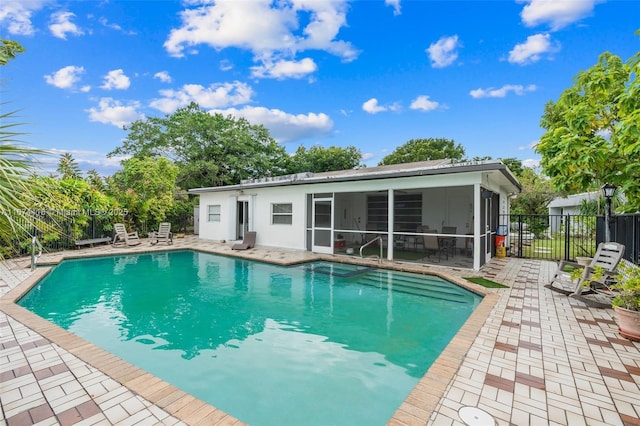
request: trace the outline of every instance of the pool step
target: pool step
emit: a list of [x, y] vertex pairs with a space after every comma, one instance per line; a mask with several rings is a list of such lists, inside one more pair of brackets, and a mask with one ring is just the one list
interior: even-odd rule
[[372, 286], [380, 288], [386, 288], [391, 287], [395, 291], [399, 291], [419, 295], [425, 297], [449, 301], [457, 303], [468, 303], [473, 300], [473, 296], [466, 290], [450, 283], [441, 281], [438, 278], [434, 279], [428, 276], [422, 276], [400, 275], [396, 273], [392, 275], [387, 274], [386, 271], [375, 270], [362, 275], [358, 276], [358, 283]]
[[320, 262], [311, 262], [299, 265], [304, 269], [318, 273], [340, 277], [350, 277], [363, 274], [364, 273], [375, 270], [375, 268], [364, 266], [348, 264], [343, 264], [319, 261]]

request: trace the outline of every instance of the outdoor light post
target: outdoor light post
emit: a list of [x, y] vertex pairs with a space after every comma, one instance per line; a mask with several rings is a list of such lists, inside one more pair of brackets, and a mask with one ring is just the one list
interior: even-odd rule
[[610, 242], [611, 240], [610, 228], [611, 214], [611, 201], [614, 195], [616, 190], [616, 186], [612, 184], [607, 183], [601, 187], [602, 193], [605, 198], [606, 202], [605, 217], [605, 242]]

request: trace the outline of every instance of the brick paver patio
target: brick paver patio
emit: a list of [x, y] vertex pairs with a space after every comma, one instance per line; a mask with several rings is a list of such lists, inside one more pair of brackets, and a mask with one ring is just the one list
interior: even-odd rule
[[[486, 293], [485, 300], [389, 421], [393, 425], [465, 425], [459, 411], [464, 407], [475, 407], [494, 419], [497, 425], [557, 424], [562, 425], [640, 425], [640, 344], [619, 337], [612, 310], [592, 308], [581, 301], [544, 288], [555, 272], [556, 264], [544, 261], [504, 258], [493, 260], [478, 273], [467, 270], [385, 262], [385, 266], [411, 271], [436, 273], [462, 283], [462, 276], [479, 275], [507, 285], [507, 289], [486, 289], [470, 284], [464, 285]], [[0, 262], [0, 361], [0, 379], [1, 425], [174, 425], [178, 424], [217, 425], [242, 424], [239, 420], [187, 394], [15, 305], [12, 301], [47, 271], [40, 267], [33, 273], [29, 270], [30, 258]], [[291, 263], [325, 257], [306, 252], [257, 247], [245, 252], [231, 252], [229, 244], [219, 244], [188, 237], [176, 240], [171, 249], [196, 249], [281, 263]], [[140, 246], [128, 248], [98, 247], [42, 256], [41, 263], [57, 262], [64, 256], [85, 256], [165, 250], [167, 246], [152, 246], [144, 240]], [[345, 257], [328, 257], [343, 262]]]

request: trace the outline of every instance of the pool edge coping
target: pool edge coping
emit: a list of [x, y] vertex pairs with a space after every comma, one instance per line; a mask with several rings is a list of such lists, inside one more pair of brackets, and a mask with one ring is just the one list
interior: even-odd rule
[[[275, 259], [258, 259], [238, 253], [199, 247], [168, 247], [161, 250], [125, 251], [107, 254], [85, 254], [63, 253], [58, 260], [39, 267], [34, 273], [0, 298], [0, 310], [114, 380], [123, 386], [187, 424], [197, 424], [200, 420], [192, 417], [212, 419], [229, 421], [233, 424], [242, 425], [246, 424], [233, 416], [183, 391], [163, 380], [19, 306], [16, 302], [34, 286], [47, 275], [51, 268], [65, 260], [133, 254], [145, 254], [183, 250], [190, 250], [251, 260], [286, 266], [320, 260], [371, 266], [384, 269], [438, 276], [481, 296], [482, 299], [465, 322], [387, 422], [388, 425], [398, 425], [425, 424], [430, 418], [459, 369], [466, 355], [500, 296], [481, 286], [428, 266], [398, 262], [383, 262], [333, 255], [314, 254], [307, 259], [290, 262], [282, 262]], [[155, 381], [151, 388], [142, 378]]]

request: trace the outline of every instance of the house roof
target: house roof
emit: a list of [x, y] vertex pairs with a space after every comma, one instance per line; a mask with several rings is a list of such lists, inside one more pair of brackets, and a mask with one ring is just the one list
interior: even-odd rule
[[503, 162], [499, 160], [491, 160], [455, 163], [448, 159], [444, 159], [382, 166], [357, 168], [345, 170], [317, 173], [308, 172], [279, 176], [243, 180], [240, 184], [223, 186], [190, 189], [189, 193], [196, 193], [217, 192], [252, 188], [321, 183], [395, 178], [486, 171], [498, 171], [520, 192], [522, 188], [517, 179]]
[[576, 207], [581, 205], [583, 201], [587, 201], [596, 200], [599, 198], [599, 192], [595, 191], [593, 192], [589, 192], [577, 194], [568, 195], [567, 197], [560, 197], [556, 198], [549, 203], [548, 208]]

